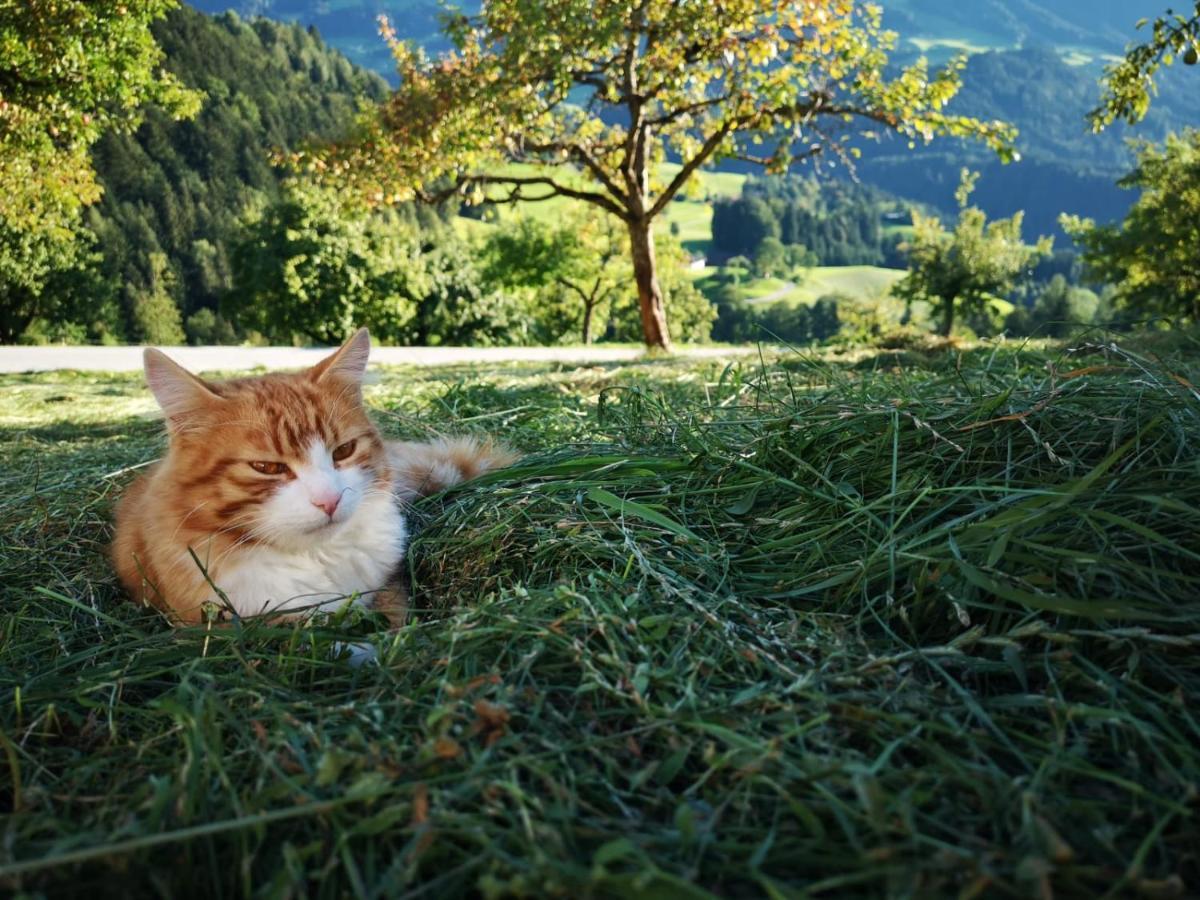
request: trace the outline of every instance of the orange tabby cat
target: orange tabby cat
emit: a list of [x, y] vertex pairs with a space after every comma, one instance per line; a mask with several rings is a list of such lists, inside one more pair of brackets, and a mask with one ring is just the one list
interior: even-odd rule
[[384, 611], [395, 625], [403, 620], [406, 599], [395, 577], [408, 539], [401, 503], [513, 462], [513, 453], [469, 438], [441, 439], [427, 444], [384, 441], [364, 409], [360, 391], [371, 345], [364, 328], [331, 356], [304, 372], [209, 382], [189, 373], [154, 348], [145, 350], [146, 379], [166, 418], [170, 444], [166, 455], [129, 488], [119, 504], [112, 558], [122, 583], [133, 597], [162, 609], [178, 624], [198, 624], [210, 603], [241, 616], [288, 616], [337, 607], [351, 599]]

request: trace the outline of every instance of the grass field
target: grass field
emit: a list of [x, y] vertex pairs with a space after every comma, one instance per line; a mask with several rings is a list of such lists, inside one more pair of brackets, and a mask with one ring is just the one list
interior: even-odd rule
[[[824, 297], [839, 295], [864, 303], [878, 302], [888, 304], [891, 288], [905, 275], [904, 271], [873, 266], [845, 266], [819, 267], [803, 270], [803, 281], [790, 281], [779, 278], [747, 278], [743, 270], [743, 282], [738, 286], [741, 297], [752, 302], [777, 302], [793, 304], [811, 304]], [[722, 270], [711, 266], [694, 272], [694, 280], [703, 284], [707, 278], [710, 286]]]
[[[1200, 455], [1200, 358], [1193, 341], [1122, 349], [1106, 342], [1078, 349], [1000, 345], [927, 353], [862, 350], [758, 365], [656, 361], [606, 368], [387, 369], [368, 396], [387, 432], [414, 437], [442, 428], [498, 433], [529, 453], [517, 468], [419, 505], [409, 567], [419, 615], [400, 633], [386, 635], [371, 618], [179, 631], [119, 597], [104, 558], [111, 505], [138, 465], [162, 452], [160, 430], [139, 377], [66, 375], [0, 376], [0, 597], [0, 889], [32, 896], [494, 897], [1179, 896], [1200, 890]], [[332, 648], [349, 637], [376, 643], [381, 664], [352, 669]]]
[[809, 270], [806, 277], [791, 294], [780, 301], [785, 302], [810, 304], [825, 296], [840, 294], [859, 300], [874, 300], [887, 296], [894, 285], [905, 275], [904, 271], [871, 266], [842, 266], [838, 267], [815, 267]]

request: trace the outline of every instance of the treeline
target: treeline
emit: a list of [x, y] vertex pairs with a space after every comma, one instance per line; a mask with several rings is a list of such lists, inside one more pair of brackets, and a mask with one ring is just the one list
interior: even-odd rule
[[[530, 345], [585, 341], [593, 337], [619, 341], [639, 341], [640, 321], [633, 280], [622, 276], [625, 244], [613, 231], [585, 220], [554, 227], [534, 220], [477, 226], [479, 232], [471, 241], [459, 235], [451, 222], [414, 217], [414, 207], [372, 209], [345, 203], [345, 198], [302, 181], [290, 181], [282, 199], [249, 218], [231, 248], [233, 290], [225, 294], [217, 324], [235, 331], [211, 336], [218, 341], [240, 338], [275, 343], [336, 343], [362, 325], [385, 343], [408, 345]], [[708, 340], [714, 309], [685, 277], [685, 257], [678, 245], [664, 239], [659, 244], [660, 271], [672, 332], [685, 341]]]
[[778, 303], [756, 307], [744, 301], [725, 299], [717, 303], [717, 319], [713, 329], [713, 339], [735, 343], [755, 342], [780, 343], [801, 346], [826, 341], [839, 335], [843, 327], [839, 312], [839, 304], [846, 304], [846, 298], [831, 296], [818, 299], [810, 306], [798, 304]]
[[[487, 222], [464, 222], [457, 207], [404, 206], [374, 211], [273, 167], [272, 153], [345, 133], [362, 104], [383, 98], [387, 85], [326, 46], [314, 30], [226, 13], [213, 19], [184, 6], [155, 27], [169, 70], [206, 96], [198, 117], [180, 123], [152, 107], [134, 134], [108, 134], [95, 146], [94, 161], [105, 197], [84, 215], [90, 239], [58, 258], [22, 256], [47, 270], [45, 297], [37, 316], [0, 316], [3, 340], [149, 343], [336, 342], [357, 325], [367, 325], [386, 342], [413, 344], [543, 344], [595, 340], [638, 341], [641, 330], [625, 231], [604, 219], [557, 214], [544, 221], [500, 219], [494, 210], [476, 210]], [[831, 296], [811, 306], [748, 302], [740, 280], [751, 275], [803, 281], [808, 266], [907, 265], [902, 247], [912, 237], [912, 204], [875, 187], [843, 180], [794, 176], [749, 179], [736, 199], [716, 201], [713, 219], [713, 256], [725, 269], [695, 284], [678, 241], [663, 230], [656, 247], [672, 334], [681, 341], [779, 339], [799, 345], [849, 334], [865, 336], [861, 301]], [[1068, 325], [1115, 320], [1111, 293], [1077, 287], [1082, 272], [1072, 251], [1061, 251], [1000, 293], [1006, 308], [993, 304], [961, 321], [977, 334], [1039, 334]], [[995, 189], [989, 174], [982, 179], [980, 197]], [[939, 178], [953, 168], [943, 159]]]
[[803, 247], [811, 264], [827, 266], [872, 265], [902, 268], [903, 226], [912, 224], [906, 204], [876, 188], [846, 181], [796, 177], [748, 178], [739, 197], [719, 201], [713, 206], [713, 244], [723, 257], [745, 256], [751, 260], [778, 255], [776, 244], [786, 247]]

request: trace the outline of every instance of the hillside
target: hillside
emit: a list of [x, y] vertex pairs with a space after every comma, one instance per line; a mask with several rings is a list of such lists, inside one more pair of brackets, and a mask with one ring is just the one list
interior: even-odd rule
[[[1032, 45], [1053, 45], [1089, 57], [1118, 53], [1129, 40], [1137, 18], [1162, 12], [1164, 5], [1156, 0], [975, 0], [879, 0], [885, 11], [885, 25], [903, 35], [908, 49], [926, 51], [937, 58], [952, 51], [1011, 48]], [[205, 0], [192, 0], [192, 5], [208, 13], [233, 9], [245, 16], [259, 15], [316, 26], [329, 42], [358, 63], [391, 76], [391, 58], [378, 36], [377, 16], [386, 13], [401, 36], [433, 49], [442, 45], [438, 17], [442, 6], [435, 0]], [[451, 5], [470, 11], [478, 9], [478, 0], [465, 0]]]
[[227, 241], [241, 213], [251, 204], [263, 203], [279, 195], [279, 174], [268, 162], [273, 149], [293, 147], [310, 136], [333, 136], [348, 126], [362, 97], [380, 98], [387, 87], [379, 76], [359, 69], [305, 28], [260, 19], [249, 23], [232, 14], [212, 18], [182, 7], [156, 26], [156, 37], [166, 52], [166, 68], [206, 94], [201, 112], [194, 121], [179, 123], [153, 108], [133, 135], [108, 134], [95, 148], [94, 160], [105, 194], [102, 203], [88, 212], [88, 225], [98, 237], [107, 277], [119, 286], [116, 300], [123, 320], [114, 329], [136, 340], [145, 329], [139, 304], [173, 302], [185, 318], [198, 310], [215, 308], [219, 296], [230, 287]]
[[[217, 13], [232, 10], [246, 18], [258, 16], [315, 27], [328, 42], [356, 63], [391, 78], [394, 72], [390, 53], [378, 33], [378, 15], [387, 15], [402, 37], [417, 41], [431, 50], [446, 46], [441, 34], [439, 16], [443, 6], [436, 0], [314, 0], [191, 0], [191, 5], [204, 12]], [[476, 8], [478, 3], [468, 2], [463, 6]]]
[[1043, 47], [981, 53], [971, 57], [963, 76], [963, 88], [950, 107], [955, 112], [1011, 122], [1019, 128], [1020, 162], [1005, 166], [981, 148], [944, 140], [912, 151], [899, 140], [867, 146], [860, 172], [862, 179], [917, 201], [951, 210], [960, 167], [968, 165], [984, 172], [975, 199], [992, 216], [1008, 215], [1023, 208], [1031, 232], [1056, 233], [1059, 213], [1067, 211], [1107, 221], [1123, 216], [1133, 197], [1117, 187], [1115, 181], [1129, 168], [1131, 157], [1127, 142], [1130, 137], [1153, 139], [1200, 119], [1200, 98], [1192, 72], [1168, 71], [1161, 80], [1161, 94], [1144, 123], [1134, 130], [1118, 125], [1099, 135], [1090, 132], [1084, 116], [1098, 102], [1100, 69], [1096, 64], [1072, 66], [1056, 51]]
[[998, 49], [1043, 45], [1074, 51], [1076, 58], [1119, 53], [1131, 38], [1136, 20], [1162, 13], [1165, 5], [1157, 0], [974, 0], [965, 4], [959, 0], [880, 0], [885, 12], [885, 24], [905, 37], [909, 46], [932, 53], [976, 49]]

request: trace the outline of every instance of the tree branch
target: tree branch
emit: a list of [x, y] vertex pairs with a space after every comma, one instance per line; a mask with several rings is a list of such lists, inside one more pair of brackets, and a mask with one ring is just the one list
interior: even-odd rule
[[[535, 198], [539, 201], [555, 196], [562, 196], [587, 202], [601, 207], [623, 220], [627, 219], [627, 211], [605, 195], [596, 192], [571, 188], [556, 181], [548, 176], [531, 176], [527, 177], [496, 175], [461, 176], [456, 186], [446, 197], [461, 191], [462, 187], [468, 184], [483, 185], [494, 185], [519, 188], [523, 186], [543, 186], [549, 188], [552, 193]], [[516, 202], [522, 198], [518, 197], [501, 202]]]
[[654, 127], [670, 124], [682, 117], [706, 108], [724, 103], [731, 99], [731, 94], [726, 94], [719, 97], [707, 99], [680, 107], [668, 113], [652, 119], [648, 119], [647, 123]]
[[585, 147], [577, 143], [556, 143], [545, 144], [530, 144], [524, 145], [536, 153], [549, 153], [564, 152], [577, 158], [585, 167], [623, 207], [628, 204], [628, 196], [611, 177], [603, 167]]
[[652, 219], [660, 213], [686, 183], [690, 177], [716, 150], [729, 134], [737, 128], [740, 123], [738, 119], [729, 119], [706, 140], [696, 155], [682, 165], [680, 170], [664, 190], [646, 215]]
[[586, 305], [589, 304], [590, 298], [584, 290], [572, 281], [559, 275], [555, 280], [561, 286], [576, 292]]

